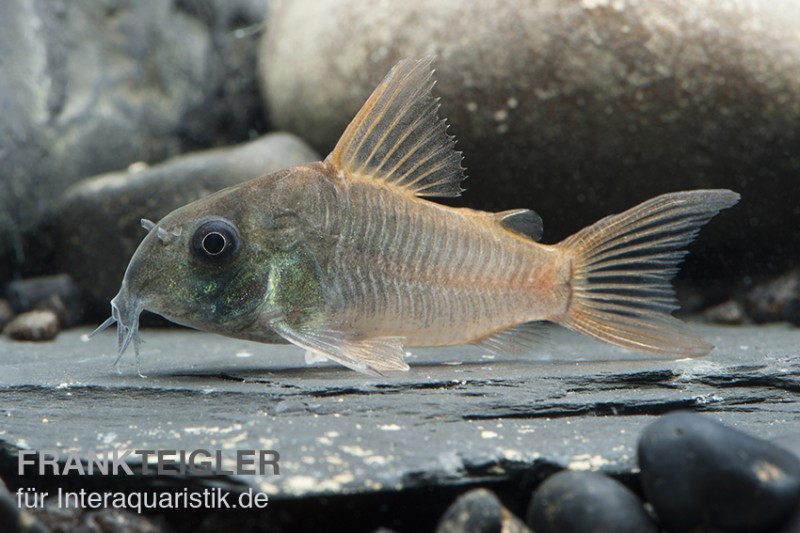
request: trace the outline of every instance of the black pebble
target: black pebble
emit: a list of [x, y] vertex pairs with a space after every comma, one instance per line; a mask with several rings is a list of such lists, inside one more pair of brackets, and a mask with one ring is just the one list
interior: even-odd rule
[[17, 497], [13, 494], [9, 493], [2, 480], [0, 480], [0, 531], [7, 533], [48, 533], [48, 530], [32, 518], [29, 512], [26, 510], [21, 511], [18, 507]]
[[644, 509], [642, 503], [636, 495], [618, 481], [598, 473], [563, 471], [549, 477], [535, 492], [528, 508], [526, 522], [537, 533], [606, 532], [625, 533], [654, 533], [658, 530]]
[[707, 417], [687, 412], [680, 412], [663, 416], [644, 430], [639, 442], [638, 453], [643, 489], [665, 527], [671, 532], [719, 530], [729, 532], [777, 531], [780, 525], [787, 521], [800, 502], [800, 460], [790, 452], [771, 443], [727, 427]]
[[474, 489], [462, 495], [446, 510], [439, 523], [435, 533], [501, 533], [531, 533], [522, 521], [505, 508], [495, 495], [491, 491], [484, 489]]
[[20, 530], [19, 526], [15, 526], [19, 521], [20, 512], [15, 501], [2, 482], [0, 480], [0, 523], [13, 525], [9, 528], [13, 533]]
[[789, 521], [782, 526], [777, 533], [800, 533], [800, 505], [798, 505], [795, 511], [793, 516], [789, 520]]
[[[796, 432], [783, 435], [777, 438], [771, 440], [771, 442], [785, 449], [796, 456], [800, 461], [800, 432]], [[800, 533], [800, 502], [798, 502], [794, 515], [790, 518], [788, 522], [784, 524], [778, 533]]]
[[800, 461], [800, 432], [791, 433], [785, 434], [771, 440], [772, 443], [788, 451], [796, 456]]

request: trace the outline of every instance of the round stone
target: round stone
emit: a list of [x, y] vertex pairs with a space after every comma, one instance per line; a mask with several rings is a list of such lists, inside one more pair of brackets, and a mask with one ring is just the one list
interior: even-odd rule
[[585, 472], [562, 471], [551, 476], [535, 491], [526, 515], [526, 522], [537, 533], [599, 533], [612, 531], [618, 533], [656, 533], [657, 529], [637, 496], [620, 482], [599, 473]]
[[45, 341], [54, 339], [58, 334], [60, 330], [60, 325], [56, 313], [51, 310], [36, 310], [23, 313], [15, 317], [11, 322], [7, 324], [4, 331], [11, 338], [15, 340], [30, 341]]
[[671, 531], [719, 530], [728, 532], [775, 531], [787, 520], [800, 503], [800, 460], [788, 450], [728, 427], [708, 417], [688, 412], [679, 412], [663, 416], [645, 429], [639, 440], [638, 454], [643, 490], [664, 525]]
[[495, 494], [486, 489], [474, 489], [460, 496], [447, 510], [442, 517], [435, 533], [496, 533], [501, 531], [505, 533], [532, 533], [525, 524], [503, 506]]

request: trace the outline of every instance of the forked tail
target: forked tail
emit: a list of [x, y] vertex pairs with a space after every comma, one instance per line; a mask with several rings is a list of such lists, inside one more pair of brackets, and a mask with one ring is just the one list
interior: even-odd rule
[[571, 298], [564, 316], [558, 321], [564, 326], [604, 341], [628, 348], [672, 356], [701, 356], [711, 351], [714, 346], [690, 332], [684, 323], [669, 314], [678, 307], [671, 284], [678, 264], [687, 253], [685, 248], [697, 234], [702, 226], [721, 210], [733, 206], [740, 198], [734, 191], [720, 189], [677, 192], [656, 197], [620, 214], [609, 216], [569, 237], [557, 245], [572, 257], [573, 272]]

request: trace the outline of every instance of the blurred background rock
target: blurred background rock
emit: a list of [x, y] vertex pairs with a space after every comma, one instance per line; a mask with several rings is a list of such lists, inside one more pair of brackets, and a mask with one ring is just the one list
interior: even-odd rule
[[[723, 214], [702, 233], [680, 276], [689, 308], [721, 301], [794, 267], [800, 246], [800, 39], [800, 4], [791, 0], [630, 2], [622, 0], [497, 0], [492, 2], [316, 0], [180, 0], [152, 3], [118, 0], [32, 2], [12, 0], [0, 4], [0, 109], [0, 286], [30, 276], [68, 272], [93, 305], [107, 305], [143, 232], [138, 226], [138, 218], [156, 219], [184, 203], [220, 187], [327, 153], [366, 97], [395, 62], [406, 57], [435, 56], [438, 95], [468, 170], [467, 193], [451, 204], [494, 210], [528, 206], [543, 215], [546, 242], [555, 242], [591, 222], [663, 192], [692, 188], [725, 187], [742, 193], [741, 205]], [[300, 139], [283, 136], [266, 163], [252, 145], [239, 146], [272, 131], [290, 131]], [[188, 155], [163, 163], [177, 155], [237, 145], [230, 150]], [[245, 149], [252, 164], [234, 165], [240, 158]]]
[[35, 2], [12, 0], [0, 4], [0, 54], [4, 57], [0, 73], [0, 104], [4, 116], [0, 123], [0, 258], [1, 279], [52, 270], [53, 262], [40, 260], [53, 245], [42, 241], [38, 225], [52, 221], [53, 206], [68, 186], [88, 176], [125, 168], [136, 162], [153, 163], [186, 151], [247, 140], [265, 131], [255, 72], [256, 46], [266, 4], [265, 0], [146, 2], [109, 0]]

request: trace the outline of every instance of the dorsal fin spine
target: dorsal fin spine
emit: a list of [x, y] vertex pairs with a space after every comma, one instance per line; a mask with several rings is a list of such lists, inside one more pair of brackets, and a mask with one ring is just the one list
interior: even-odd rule
[[[403, 174], [398, 176], [390, 182], [393, 183], [397, 183], [404, 176], [413, 172], [420, 168], [425, 163], [430, 161], [427, 159], [421, 158]], [[403, 162], [414, 155], [425, 146], [423, 144], [419, 144], [403, 158]], [[406, 184], [406, 187], [416, 184], [428, 174], [423, 174], [413, 181]], [[425, 140], [434, 136], [434, 133], [428, 133], [424, 139]], [[396, 169], [402, 162], [392, 168]]]
[[345, 178], [382, 181], [387, 186], [397, 187], [406, 194], [416, 196], [458, 196], [461, 192], [460, 182], [464, 179], [461, 153], [455, 150], [455, 139], [448, 134], [446, 122], [438, 116], [439, 100], [430, 94], [435, 82], [429, 60], [403, 60], [396, 65], [372, 94], [347, 128], [326, 162]]
[[[388, 175], [394, 175], [401, 165], [405, 163], [408, 159], [418, 152], [424, 145], [424, 143], [419, 143], [414, 149], [407, 152], [392, 168], [388, 170]], [[411, 127], [409, 127], [397, 144], [400, 144], [406, 141], [414, 129]], [[411, 126], [415, 126], [424, 119], [424, 115], [421, 114], [416, 117]], [[426, 134], [426, 140], [436, 134], [431, 131]], [[399, 175], [394, 179], [390, 181], [394, 183], [400, 179], [403, 175]], [[389, 155], [388, 151], [381, 163], [385, 162], [386, 158]]]
[[[360, 169], [372, 162], [379, 147], [381, 147], [386, 140], [400, 121], [406, 114], [411, 102], [407, 102], [395, 116], [392, 122], [385, 130], [379, 141], [375, 143], [369, 155], [362, 164]], [[425, 113], [418, 113], [410, 125], [406, 126], [405, 131], [401, 139], [395, 141], [394, 146], [398, 146], [404, 142], [414, 130], [412, 127], [420, 123], [425, 117]], [[374, 167], [381, 168], [393, 151], [387, 150], [380, 162]], [[399, 167], [396, 165], [386, 174], [391, 175]], [[430, 87], [427, 88], [427, 92], [433, 87], [433, 83], [430, 83]], [[400, 86], [394, 92], [395, 95], [399, 90]], [[362, 140], [366, 139], [366, 134]], [[381, 117], [385, 114], [385, 110]], [[415, 151], [419, 148], [415, 148]]]
[[[419, 183], [419, 182], [430, 174], [430, 172], [422, 175], [417, 178], [411, 182], [408, 183], [409, 188], [410, 187]], [[417, 169], [424, 163], [428, 162], [430, 160], [421, 160], [418, 164], [413, 167], [413, 169]], [[442, 166], [442, 162], [441, 161], [437, 161], [432, 168], [435, 169]], [[440, 181], [430, 183], [426, 187], [434, 186], [438, 184], [443, 183], [441, 179]]]
[[[400, 111], [396, 114], [394, 119], [390, 126], [386, 128], [382, 136], [379, 141], [375, 143], [370, 153], [364, 160], [358, 168], [359, 173], [370, 163], [378, 147], [380, 147], [393, 130], [399, 120], [404, 114], [408, 106], [407, 102]], [[376, 128], [378, 124], [382, 121], [386, 114], [386, 110], [384, 108], [370, 125], [368, 130], [364, 132], [356, 148], [352, 153], [357, 153], [362, 149], [364, 142], [370, 137], [370, 132]], [[402, 88], [402, 86], [396, 86], [392, 94], [393, 99]], [[392, 152], [387, 152], [381, 163], [385, 161], [386, 157]]]

